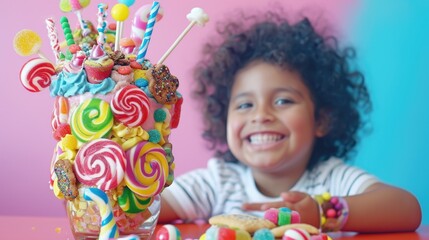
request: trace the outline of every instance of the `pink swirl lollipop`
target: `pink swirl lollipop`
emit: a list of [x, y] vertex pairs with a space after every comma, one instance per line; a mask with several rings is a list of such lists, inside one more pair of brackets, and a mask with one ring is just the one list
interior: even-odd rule
[[89, 186], [96, 186], [102, 190], [106, 191], [115, 188], [123, 180], [125, 165], [125, 154], [120, 145], [109, 139], [98, 139], [88, 143], [81, 147], [76, 156], [74, 164], [74, 171], [78, 180], [82, 183]]
[[[153, 4], [145, 4], [137, 10], [134, 17], [130, 36], [135, 43], [136, 46], [140, 46], [143, 37], [146, 29], [152, 5]], [[164, 10], [161, 6], [157, 14], [156, 19], [157, 22], [161, 20], [164, 14]]]
[[165, 150], [160, 145], [146, 141], [142, 141], [126, 152], [127, 158], [125, 177], [125, 183], [133, 192], [143, 197], [149, 198], [158, 194], [161, 192], [166, 181], [169, 173]]
[[129, 127], [135, 127], [143, 124], [146, 120], [149, 114], [150, 103], [147, 96], [141, 89], [134, 85], [128, 85], [115, 93], [115, 95], [112, 99], [111, 104], [111, 108], [115, 118]]
[[22, 84], [28, 91], [33, 92], [39, 92], [43, 89], [47, 87], [51, 84], [51, 78], [55, 73], [55, 68], [53, 64], [48, 60], [44, 58], [34, 58], [25, 63], [20, 72], [20, 79]]

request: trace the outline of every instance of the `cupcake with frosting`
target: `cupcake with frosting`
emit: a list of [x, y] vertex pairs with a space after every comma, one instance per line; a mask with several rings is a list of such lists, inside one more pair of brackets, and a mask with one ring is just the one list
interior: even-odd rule
[[95, 45], [93, 48], [89, 57], [84, 63], [84, 67], [87, 74], [88, 81], [91, 83], [96, 84], [100, 83], [111, 75], [112, 69], [114, 65], [114, 61], [111, 59], [109, 57], [99, 45]]

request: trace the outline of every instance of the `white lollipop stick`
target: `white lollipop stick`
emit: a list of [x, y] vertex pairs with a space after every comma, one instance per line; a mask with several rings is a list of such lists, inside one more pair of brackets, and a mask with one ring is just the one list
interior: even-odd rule
[[203, 26], [209, 21], [209, 17], [208, 16], [204, 11], [203, 9], [199, 8], [193, 8], [189, 14], [187, 14], [187, 19], [191, 22], [179, 36], [167, 51], [161, 58], [158, 62], [158, 65], [162, 64], [169, 55], [171, 53], [184, 37], [192, 28], [195, 24], [197, 24], [201, 26]]
[[124, 22], [122, 21], [117, 21], [116, 28], [115, 43], [114, 47], [114, 51], [118, 51], [120, 46], [120, 40], [123, 33], [123, 28]]

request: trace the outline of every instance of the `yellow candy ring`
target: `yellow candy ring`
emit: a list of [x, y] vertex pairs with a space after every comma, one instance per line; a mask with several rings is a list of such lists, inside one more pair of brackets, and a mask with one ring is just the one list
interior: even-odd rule
[[109, 137], [110, 132], [113, 126], [113, 115], [109, 105], [107, 102], [97, 98], [91, 98], [93, 99], [88, 99], [81, 104], [79, 106], [73, 114], [71, 118], [70, 126], [73, 135], [77, 138], [79, 142], [84, 143], [96, 139], [101, 138], [105, 138]]
[[127, 160], [125, 178], [126, 185], [135, 193], [143, 197], [148, 198], [159, 194], [162, 190], [166, 182], [169, 172], [169, 166], [166, 157], [165, 150], [159, 145], [155, 143], [144, 141], [142, 141], [126, 152]]

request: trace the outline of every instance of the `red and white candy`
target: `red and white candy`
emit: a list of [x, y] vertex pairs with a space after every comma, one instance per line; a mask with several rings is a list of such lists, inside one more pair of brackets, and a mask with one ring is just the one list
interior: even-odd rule
[[111, 102], [111, 108], [115, 118], [129, 127], [134, 127], [142, 125], [146, 120], [148, 118], [150, 106], [149, 98], [147, 96], [140, 88], [134, 85], [129, 85], [116, 92]]
[[306, 230], [297, 228], [292, 228], [294, 229], [288, 229], [284, 234], [282, 240], [309, 240], [311, 239], [310, 235]]
[[179, 230], [173, 225], [168, 224], [164, 225], [157, 231], [155, 240], [179, 240], [181, 239], [181, 235]]
[[25, 63], [20, 72], [20, 79], [22, 84], [28, 91], [33, 92], [39, 92], [43, 89], [47, 87], [51, 84], [51, 78], [55, 73], [55, 68], [53, 64], [49, 60], [42, 58], [34, 58]]
[[74, 171], [78, 180], [82, 183], [89, 186], [96, 186], [100, 189], [106, 191], [117, 187], [124, 177], [125, 165], [126, 161], [125, 154], [120, 145], [113, 141], [108, 139], [98, 139], [90, 142], [81, 147], [76, 156], [74, 164]]

